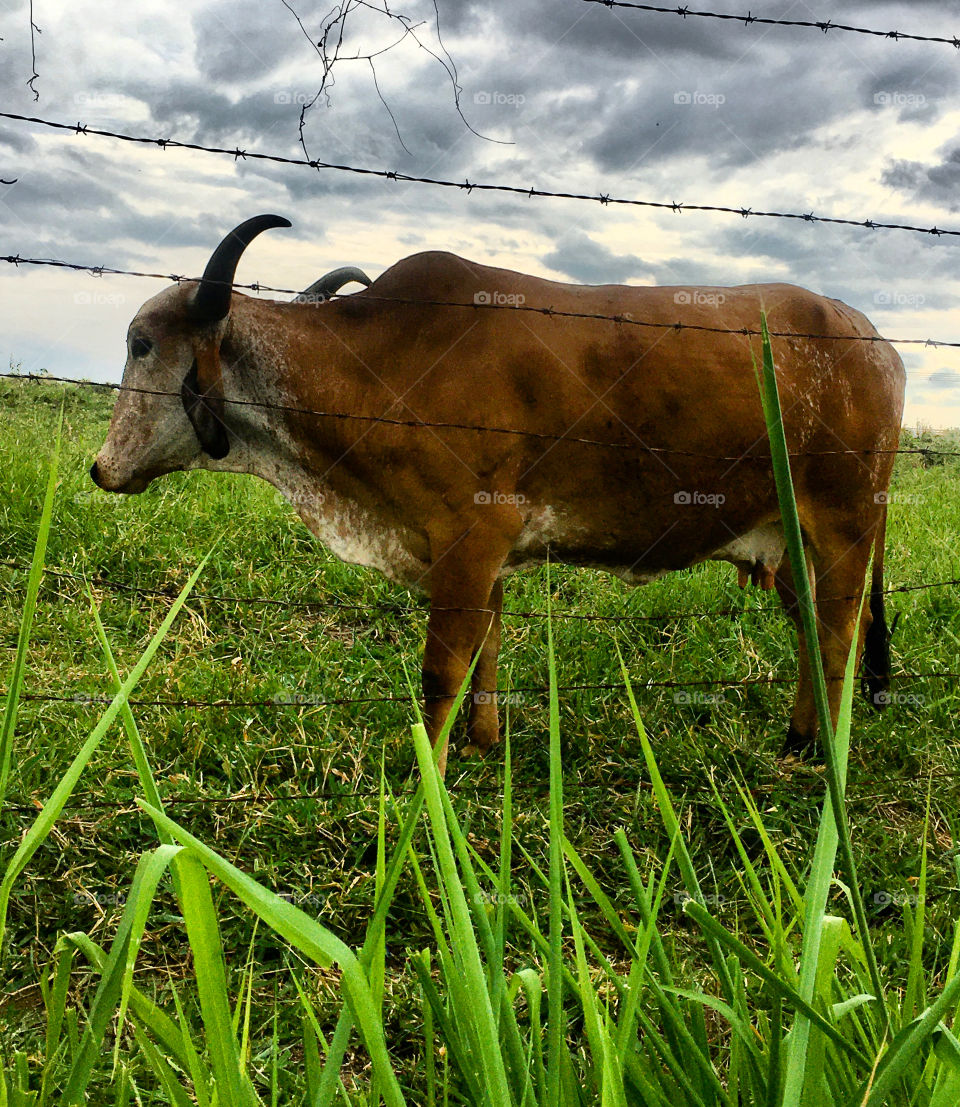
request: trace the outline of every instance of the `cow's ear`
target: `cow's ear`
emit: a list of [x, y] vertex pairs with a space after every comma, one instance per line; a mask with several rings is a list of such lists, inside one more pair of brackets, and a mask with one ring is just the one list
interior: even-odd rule
[[195, 358], [181, 388], [181, 396], [185, 411], [193, 427], [202, 448], [212, 459], [219, 460], [227, 456], [230, 448], [228, 435], [224, 419], [224, 402], [221, 367], [218, 341], [198, 343], [195, 347]]

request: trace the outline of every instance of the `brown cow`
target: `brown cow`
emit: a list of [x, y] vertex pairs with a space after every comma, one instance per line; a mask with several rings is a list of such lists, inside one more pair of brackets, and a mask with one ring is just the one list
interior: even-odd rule
[[[245, 245], [264, 228], [290, 225], [281, 217], [261, 215], [231, 232], [212, 256], [201, 282], [174, 285], [147, 301], [130, 325], [122, 391], [91, 476], [104, 489], [136, 494], [164, 472], [196, 468], [257, 474], [285, 493], [313, 533], [343, 560], [378, 568], [394, 581], [429, 593], [431, 606], [422, 675], [428, 730], [435, 737], [478, 649], [468, 734], [481, 751], [498, 740], [496, 685], [503, 577], [544, 558], [608, 570], [636, 585], [711, 558], [730, 561], [758, 584], [775, 587], [795, 618], [794, 597], [752, 358], [760, 355], [757, 336], [670, 327], [675, 321], [706, 328], [757, 329], [763, 307], [773, 331], [826, 338], [773, 339], [797, 500], [817, 599], [820, 637], [834, 717], [871, 551], [875, 555], [871, 601], [858, 630], [866, 637], [866, 688], [878, 706], [888, 685], [888, 655], [882, 596], [884, 507], [900, 426], [906, 373], [896, 352], [885, 342], [856, 341], [877, 333], [863, 315], [844, 304], [785, 283], [696, 289], [567, 285], [472, 262], [445, 252], [423, 252], [396, 263], [366, 290], [325, 303], [279, 303], [233, 294], [230, 284]], [[801, 635], [799, 686], [787, 739], [788, 748], [800, 751], [814, 743], [817, 721]], [[624, 322], [532, 313], [518, 307], [623, 316]], [[631, 325], [629, 319], [663, 322], [663, 328]]]

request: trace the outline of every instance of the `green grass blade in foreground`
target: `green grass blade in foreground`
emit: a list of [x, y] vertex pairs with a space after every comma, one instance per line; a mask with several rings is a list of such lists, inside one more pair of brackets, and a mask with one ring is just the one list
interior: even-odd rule
[[820, 726], [820, 739], [826, 761], [828, 783], [836, 825], [839, 851], [853, 906], [858, 931], [873, 987], [885, 1024], [890, 1025], [883, 987], [872, 944], [849, 832], [843, 789], [818, 640], [817, 621], [807, 570], [798, 510], [793, 486], [772, 348], [765, 313], [761, 313], [763, 359], [760, 392], [770, 445], [772, 465], [781, 512], [781, 517], [810, 664], [813, 690]]
[[85, 1101], [87, 1087], [100, 1052], [106, 1028], [116, 1011], [129, 961], [136, 953], [150, 907], [160, 880], [171, 860], [179, 850], [178, 846], [163, 845], [140, 858], [125, 908], [90, 1009], [89, 1018], [68, 1076], [61, 1100], [65, 1107]]
[[683, 909], [704, 931], [729, 948], [736, 956], [742, 966], [762, 979], [790, 1005], [801, 1011], [846, 1054], [868, 1067], [872, 1060], [851, 1042], [813, 1007], [773, 969], [766, 965], [761, 959], [710, 915], [706, 908], [691, 899], [684, 904]]
[[166, 828], [176, 841], [192, 850], [204, 866], [277, 933], [302, 953], [322, 967], [329, 967], [334, 961], [340, 966], [342, 987], [380, 1081], [381, 1095], [389, 1107], [400, 1107], [405, 1102], [387, 1052], [382, 1026], [369, 988], [365, 969], [353, 952], [338, 938], [300, 909], [265, 888], [165, 815], [140, 800], [139, 804], [158, 825]]
[[[804, 928], [799, 974], [798, 991], [807, 1002], [814, 1003], [823, 929], [837, 849], [837, 823], [833, 816], [832, 799], [829, 792], [825, 798], [813, 859], [805, 893]], [[799, 1104], [802, 1100], [811, 1024], [803, 1012], [798, 1012], [789, 1039], [782, 1105]], [[853, 689], [855, 681], [856, 647], [855, 642], [848, 658], [836, 731], [834, 738], [842, 786], [845, 788], [851, 723]]]
[[26, 596], [20, 625], [13, 667], [9, 680], [7, 696], [0, 731], [0, 806], [2, 806], [6, 793], [12, 754], [12, 746], [18, 711], [20, 692], [24, 678], [26, 659], [37, 596], [42, 575], [48, 537], [50, 532], [62, 435], [63, 407], [61, 403], [59, 422], [51, 459], [40, 523], [28, 580]]
[[[681, 834], [680, 824], [669, 793], [660, 774], [652, 748], [637, 705], [629, 675], [618, 645], [617, 652], [632, 714], [641, 744], [643, 753], [665, 829], [672, 842], [676, 842], [676, 858], [687, 892], [697, 903], [704, 904], [705, 900], [696, 875], [693, 863]], [[720, 982], [725, 999], [732, 1005], [734, 1001], [734, 988], [722, 950], [716, 940], [708, 936], [707, 941], [716, 974]]]
[[550, 825], [549, 848], [549, 926], [547, 1091], [550, 1103], [560, 1103], [562, 1051], [565, 1047], [565, 1022], [563, 1008], [562, 908], [563, 862], [562, 850], [563, 828], [563, 781], [560, 739], [558, 687], [551, 612], [550, 566], [547, 562], [547, 626], [549, 693], [549, 763], [550, 782], [549, 803]]
[[185, 849], [178, 860], [183, 898], [183, 917], [191, 951], [206, 1039], [217, 1086], [219, 1102], [251, 1107], [257, 1100], [249, 1080], [241, 1070], [241, 1056], [233, 1023], [226, 980], [226, 971], [216, 912], [213, 902], [207, 870], [196, 855]]
[[96, 751], [112, 723], [143, 674], [169, 630], [211, 555], [208, 553], [196, 568], [179, 594], [148, 646], [78, 753], [30, 828], [10, 862], [0, 883], [0, 951], [4, 946], [6, 914], [13, 884], [49, 833], [90, 759]]
[[[409, 846], [419, 820], [424, 801], [422, 778], [407, 807], [401, 831], [372, 918], [367, 926], [363, 945], [357, 957], [365, 970], [369, 967], [381, 932], [386, 924], [386, 917], [407, 858]], [[344, 1005], [339, 1016], [324, 1065], [315, 1103], [324, 1106], [332, 1102], [341, 1067], [349, 1044], [352, 1027], [352, 1015], [348, 1005]], [[442, 728], [437, 745], [436, 756], [449, 735], [469, 686], [479, 655], [479, 650], [475, 655]], [[422, 723], [422, 718], [415, 692], [411, 683], [411, 698], [417, 718]]]
[[490, 1101], [506, 1107], [513, 1102], [509, 1086], [488, 984], [461, 877], [458, 871], [441, 795], [442, 784], [434, 760], [425, 728], [416, 724], [412, 729], [415, 750], [423, 781], [426, 806], [436, 846], [438, 871], [448, 902], [447, 921], [458, 968], [462, 975], [463, 984], [470, 1001], [468, 1010], [457, 1012], [465, 1024], [471, 1026], [482, 1062], [487, 1094]]

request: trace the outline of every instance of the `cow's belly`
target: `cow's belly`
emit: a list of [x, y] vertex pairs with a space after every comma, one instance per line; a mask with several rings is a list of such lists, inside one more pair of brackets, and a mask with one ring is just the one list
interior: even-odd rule
[[[668, 573], [708, 560], [724, 560], [735, 564], [762, 565], [777, 569], [786, 548], [780, 521], [765, 523], [746, 531], [715, 549], [689, 549], [682, 555], [671, 549], [669, 531], [665, 532], [658, 553], [670, 563], [668, 567], [654, 569], [637, 567], [647, 551], [635, 547], [621, 536], [616, 548], [603, 550], [604, 536], [595, 534], [567, 510], [544, 506], [530, 512], [524, 528], [503, 570], [503, 576], [546, 561], [548, 549], [552, 559], [609, 572], [631, 585], [643, 585], [659, 579]], [[654, 543], [647, 549], [654, 549], [660, 543]]]

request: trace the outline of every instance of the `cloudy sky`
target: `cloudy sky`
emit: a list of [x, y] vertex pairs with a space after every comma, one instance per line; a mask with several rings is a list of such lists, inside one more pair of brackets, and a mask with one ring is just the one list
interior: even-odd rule
[[[579, 0], [438, 0], [440, 39], [433, 0], [391, 0], [417, 30], [394, 46], [403, 28], [369, 6], [351, 13], [329, 90], [306, 115], [304, 142], [314, 159], [422, 175], [669, 201], [701, 202], [960, 228], [960, 51], [944, 44], [896, 42], [837, 32], [762, 27], [609, 8]], [[357, 264], [374, 276], [400, 257], [421, 249], [448, 249], [480, 261], [581, 283], [729, 284], [787, 279], [863, 309], [885, 335], [960, 341], [960, 240], [907, 233], [474, 193], [126, 144], [0, 119], [0, 177], [18, 182], [0, 186], [0, 253], [197, 275], [222, 234], [253, 213], [287, 214], [295, 228], [265, 234], [243, 260], [237, 280], [300, 288], [336, 265]], [[35, 0], [38, 104], [27, 87], [31, 66], [28, 7], [17, 0], [0, 0], [0, 110], [145, 135], [298, 156], [300, 106], [315, 96], [324, 74], [316, 43], [334, 0], [204, 0], [179, 6], [148, 0], [125, 6], [88, 0]], [[126, 327], [140, 303], [162, 287], [160, 282], [3, 265], [0, 269], [0, 361], [62, 375], [117, 381], [122, 368]], [[960, 33], [955, 7], [931, 1], [718, 0], [704, 7], [941, 35]], [[909, 374], [905, 423], [960, 426], [960, 350], [899, 347]], [[445, 50], [455, 66], [463, 118], [458, 109]]]

